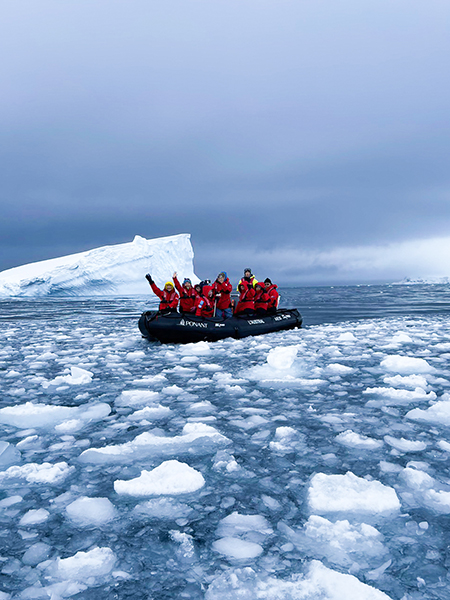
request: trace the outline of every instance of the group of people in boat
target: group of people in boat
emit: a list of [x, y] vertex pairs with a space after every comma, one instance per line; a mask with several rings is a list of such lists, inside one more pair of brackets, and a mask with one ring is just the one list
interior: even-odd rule
[[262, 316], [275, 313], [278, 307], [279, 297], [276, 286], [268, 277], [262, 282], [258, 282], [250, 269], [246, 267], [237, 287], [239, 294], [239, 298], [236, 305], [231, 297], [232, 287], [226, 272], [220, 272], [213, 284], [208, 279], [193, 286], [190, 279], [185, 278], [181, 285], [176, 272], [173, 275], [173, 282], [167, 281], [162, 291], [156, 284], [149, 273], [145, 276], [154, 292], [160, 299], [159, 311], [165, 313], [178, 311], [183, 314], [189, 314], [207, 318], [215, 316], [224, 319], [239, 315], [252, 315], [256, 314]]

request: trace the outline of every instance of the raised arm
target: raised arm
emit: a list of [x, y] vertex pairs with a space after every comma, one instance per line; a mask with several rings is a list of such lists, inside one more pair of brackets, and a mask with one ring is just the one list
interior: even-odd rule
[[172, 279], [173, 279], [175, 287], [179, 293], [181, 295], [182, 295], [184, 291], [177, 277], [177, 273], [175, 272], [173, 275]]

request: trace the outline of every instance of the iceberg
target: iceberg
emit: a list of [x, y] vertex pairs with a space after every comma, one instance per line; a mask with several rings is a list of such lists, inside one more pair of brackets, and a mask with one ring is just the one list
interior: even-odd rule
[[438, 276], [436, 277], [430, 277], [420, 278], [422, 277], [415, 278], [411, 278], [407, 277], [400, 281], [392, 283], [395, 285], [445, 285], [450, 284], [450, 276]]
[[0, 272], [0, 297], [84, 296], [146, 294], [151, 291], [144, 277], [147, 272], [151, 273], [157, 285], [163, 286], [176, 270], [180, 278], [189, 277], [195, 284], [199, 281], [194, 272], [193, 261], [194, 256], [189, 234], [181, 234], [148, 240], [137, 235], [132, 242], [102, 247], [79, 253], [20, 266]]

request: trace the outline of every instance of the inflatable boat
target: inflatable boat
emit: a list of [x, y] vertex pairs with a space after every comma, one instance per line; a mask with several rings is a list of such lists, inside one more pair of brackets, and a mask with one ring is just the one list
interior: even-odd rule
[[231, 337], [236, 339], [302, 327], [302, 317], [297, 309], [279, 309], [276, 313], [265, 316], [256, 315], [236, 316], [224, 320], [217, 317], [205, 318], [177, 313], [162, 314], [157, 311], [148, 311], [143, 313], [139, 321], [139, 328], [143, 336], [152, 341], [158, 341], [162, 343], [192, 343], [202, 341], [212, 342]]

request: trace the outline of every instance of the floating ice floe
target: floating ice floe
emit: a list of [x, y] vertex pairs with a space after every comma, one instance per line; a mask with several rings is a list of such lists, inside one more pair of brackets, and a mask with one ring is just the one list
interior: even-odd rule
[[295, 531], [281, 522], [277, 528], [300, 550], [317, 559], [325, 559], [331, 563], [343, 567], [352, 568], [353, 572], [358, 568], [368, 568], [379, 565], [379, 559], [388, 553], [383, 543], [383, 537], [377, 529], [367, 523], [350, 524], [348, 520], [340, 520], [333, 522], [323, 517], [312, 515], [300, 531]]
[[230, 559], [242, 561], [252, 559], [262, 554], [263, 550], [262, 543], [267, 536], [273, 533], [273, 531], [266, 519], [261, 515], [247, 515], [234, 512], [221, 520], [217, 530], [217, 535], [221, 537], [213, 543], [211, 548]]
[[72, 466], [70, 466], [65, 462], [61, 462], [53, 464], [45, 462], [41, 464], [31, 463], [20, 466], [11, 466], [6, 471], [0, 472], [0, 485], [9, 484], [15, 480], [24, 480], [29, 483], [46, 484], [56, 485], [61, 483], [76, 469]]
[[299, 448], [303, 439], [294, 428], [287, 426], [282, 426], [276, 428], [274, 439], [269, 445], [270, 449], [279, 452], [283, 453], [292, 451], [294, 447], [298, 446]]
[[167, 396], [178, 396], [182, 395], [185, 391], [183, 388], [174, 384], [174, 385], [166, 387], [161, 390], [161, 393]]
[[0, 409], [0, 423], [11, 425], [20, 429], [35, 428], [47, 428], [61, 425], [66, 421], [72, 421], [72, 428], [79, 429], [91, 421], [98, 421], [110, 414], [111, 410], [110, 406], [105, 403], [96, 403], [86, 404], [79, 407], [72, 407], [42, 404], [35, 404], [31, 402], [7, 407]]
[[435, 370], [425, 359], [421, 358], [409, 357], [397, 355], [393, 355], [385, 358], [380, 364], [381, 368], [386, 371], [393, 372], [403, 375], [410, 375], [428, 373], [434, 372]]
[[397, 344], [395, 345], [403, 344], [412, 343], [413, 341], [411, 337], [407, 334], [403, 332], [398, 332], [392, 337], [391, 342], [393, 344]]
[[248, 380], [257, 381], [259, 385], [275, 389], [282, 388], [315, 388], [326, 383], [325, 380], [317, 377], [321, 372], [321, 370], [312, 365], [310, 360], [308, 363], [295, 361], [298, 350], [298, 346], [280, 346], [271, 349], [269, 353], [265, 364], [258, 364], [240, 373], [241, 376]]
[[154, 498], [139, 504], [134, 508], [133, 513], [139, 518], [144, 518], [160, 520], [174, 520], [188, 517], [193, 513], [193, 509], [188, 505], [177, 500], [171, 497], [161, 497], [159, 498]]
[[442, 486], [431, 476], [422, 470], [409, 467], [407, 467], [400, 472], [399, 478], [407, 487], [407, 492], [402, 492], [402, 498], [404, 502], [414, 507], [421, 506], [429, 508], [440, 514], [450, 514], [450, 491], [448, 489], [438, 489]]
[[139, 351], [134, 351], [127, 353], [126, 358], [126, 360], [137, 361], [141, 361], [146, 355], [144, 351], [141, 351], [137, 350]]
[[291, 346], [289, 347], [280, 347], [272, 348], [269, 352], [267, 359], [267, 363], [272, 367], [276, 369], [289, 369], [292, 365], [296, 357], [299, 349], [295, 346]]
[[230, 473], [243, 472], [243, 470], [240, 466], [235, 459], [233, 455], [224, 450], [219, 450], [214, 457], [212, 469], [218, 472]]
[[21, 461], [21, 452], [13, 445], [8, 442], [0, 441], [0, 469], [3, 469], [11, 465], [16, 464]]
[[23, 497], [19, 495], [14, 495], [5, 498], [0, 501], [0, 509], [9, 508], [9, 507], [19, 503], [23, 501]]
[[317, 378], [310, 378], [312, 379], [290, 376], [292, 375], [287, 375], [283, 378], [263, 378], [258, 382], [261, 387], [277, 389], [300, 388], [314, 389], [326, 384], [326, 380]]
[[66, 558], [59, 558], [56, 562], [56, 569], [58, 574], [61, 578], [82, 581], [90, 577], [96, 577], [109, 574], [116, 562], [116, 558], [111, 548], [95, 548], [87, 552], [78, 552], [73, 556]]
[[265, 536], [273, 533], [273, 531], [265, 517], [261, 515], [255, 515], [241, 514], [237, 512], [234, 512], [221, 520], [216, 533], [220, 536], [228, 536], [235, 537], [249, 535], [254, 538], [254, 534]]
[[196, 343], [191, 343], [183, 345], [180, 349], [181, 354], [188, 356], [194, 355], [195, 356], [203, 356], [211, 354], [211, 348], [209, 342], [201, 341]]
[[440, 401], [428, 408], [423, 410], [417, 408], [413, 409], [406, 414], [406, 418], [411, 420], [431, 423], [437, 425], [450, 426], [450, 400], [446, 400]]
[[445, 441], [446, 440], [439, 440], [437, 444], [440, 449], [446, 452], [450, 452], [450, 443]]
[[177, 551], [177, 555], [184, 561], [190, 561], [194, 558], [195, 554], [194, 538], [190, 535], [186, 533], [175, 530], [171, 530], [169, 533], [170, 537], [175, 543], [179, 544]]
[[346, 333], [341, 333], [334, 341], [340, 343], [345, 342], [352, 342], [357, 341], [357, 339], [355, 335], [351, 332], [344, 332]]
[[157, 404], [159, 405], [149, 407], [147, 406], [144, 408], [135, 412], [127, 417], [129, 420], [136, 421], [140, 421], [145, 420], [150, 421], [161, 419], [169, 416], [172, 412], [170, 408]]
[[390, 386], [397, 387], [402, 387], [414, 390], [417, 388], [421, 388], [425, 391], [428, 387], [428, 382], [426, 378], [422, 375], [408, 375], [404, 376], [400, 375], [393, 376], [387, 376], [382, 379], [384, 383]]
[[263, 547], [257, 543], [233, 537], [224, 537], [217, 540], [212, 543], [212, 549], [228, 558], [243, 561], [256, 558], [258, 556], [263, 553]]
[[81, 462], [97, 464], [126, 461], [153, 456], [165, 456], [173, 454], [214, 451], [217, 446], [229, 445], [230, 440], [221, 434], [213, 427], [200, 423], [187, 423], [182, 430], [182, 435], [171, 437], [166, 437], [149, 432], [145, 432], [137, 436], [133, 441], [118, 445], [106, 446], [102, 448], [90, 448], [84, 451], [79, 458]]
[[127, 391], [123, 391], [120, 395], [115, 401], [115, 405], [120, 407], [124, 407], [139, 408], [154, 404], [156, 402], [161, 398], [159, 392], [148, 390], [129, 390]]
[[332, 513], [348, 512], [353, 513], [381, 515], [387, 515], [400, 509], [400, 503], [394, 489], [386, 486], [378, 481], [369, 481], [359, 477], [348, 471], [345, 475], [328, 475], [320, 473], [313, 476], [308, 492], [308, 504], [312, 513], [322, 515]]
[[139, 379], [135, 379], [129, 382], [131, 385], [135, 385], [140, 387], [145, 386], [150, 386], [158, 384], [163, 384], [167, 383], [167, 376], [160, 374], [158, 374], [153, 376], [147, 375]]
[[343, 365], [339, 363], [332, 363], [328, 365], [327, 364], [326, 369], [330, 374], [335, 375], [347, 375], [354, 372], [355, 370], [354, 368]]
[[[376, 387], [372, 388], [368, 388], [362, 392], [365, 395], [373, 395], [382, 398], [382, 404], [407, 404], [412, 402], [427, 401], [431, 401], [436, 399], [436, 394], [432, 391], [428, 393], [423, 388], [417, 388], [413, 391], [404, 389], [399, 389], [380, 387]], [[372, 400], [368, 406], [377, 405]]]
[[49, 512], [42, 508], [40, 509], [31, 509], [20, 519], [19, 524], [22, 527], [26, 527], [41, 524], [45, 522], [49, 517]]
[[143, 470], [140, 476], [134, 479], [128, 480], [116, 480], [114, 483], [114, 489], [119, 494], [125, 494], [135, 496], [147, 496], [176, 495], [192, 493], [200, 489], [205, 485], [205, 481], [201, 473], [200, 473], [185, 463], [175, 460], [164, 461], [161, 465], [150, 471]]
[[289, 579], [283, 579], [258, 573], [250, 567], [239, 569], [231, 569], [227, 570], [212, 581], [205, 595], [205, 600], [256, 600], [313, 600], [391, 600], [388, 595], [360, 581], [352, 575], [343, 574], [325, 567], [321, 562], [314, 560], [307, 565], [306, 573], [293, 576]]
[[408, 467], [402, 470], [400, 474], [400, 479], [411, 489], [418, 491], [426, 491], [432, 488], [435, 484], [435, 480], [427, 473], [421, 470]]
[[400, 452], [419, 452], [425, 450], [427, 447], [427, 443], [422, 441], [415, 441], [407, 440], [403, 438], [399, 439], [388, 435], [384, 436], [384, 441], [389, 445]]
[[74, 523], [82, 527], [97, 526], [110, 522], [117, 516], [117, 512], [112, 503], [107, 498], [91, 497], [83, 496], [69, 504], [66, 508], [66, 512], [69, 519]]
[[66, 384], [71, 385], [83, 385], [87, 384], [91, 382], [94, 374], [90, 371], [83, 369], [79, 367], [72, 366], [70, 369], [70, 374], [58, 376], [52, 380], [48, 381], [44, 381], [41, 385], [46, 389], [52, 386], [58, 386]]
[[[91, 587], [94, 587], [106, 582], [109, 578], [116, 563], [117, 559], [113, 551], [107, 547], [97, 547], [86, 552], [80, 551], [74, 555], [66, 558], [59, 558], [47, 567], [46, 572], [46, 579], [51, 582], [43, 591], [48, 593], [48, 597], [69, 597], [86, 590]], [[36, 595], [33, 596], [29, 595], [28, 597], [40, 597]]]
[[367, 436], [361, 435], [351, 430], [348, 430], [336, 436], [336, 441], [340, 444], [345, 446], [349, 448], [353, 448], [363, 450], [373, 450], [381, 448], [383, 446], [383, 442], [379, 440], [374, 439]]
[[37, 542], [28, 548], [22, 557], [22, 561], [25, 565], [30, 566], [35, 566], [44, 561], [49, 557], [51, 551], [51, 547], [47, 544], [42, 542]]

